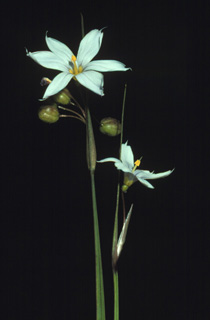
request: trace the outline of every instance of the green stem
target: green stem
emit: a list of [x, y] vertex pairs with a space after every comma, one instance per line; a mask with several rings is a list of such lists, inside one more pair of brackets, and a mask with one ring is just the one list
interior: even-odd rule
[[90, 112], [88, 107], [86, 107], [86, 133], [87, 155], [87, 161], [88, 167], [90, 171], [91, 183], [92, 198], [93, 214], [94, 233], [95, 253], [95, 262], [96, 284], [96, 320], [105, 320], [105, 302], [104, 295], [103, 274], [100, 242], [99, 226], [98, 219], [97, 204], [96, 197], [95, 182], [94, 175], [96, 163], [96, 151], [94, 135], [91, 118]]
[[[118, 277], [117, 260], [117, 252], [118, 232], [118, 217], [119, 205], [120, 185], [120, 172], [119, 174], [119, 181], [117, 187], [116, 207], [115, 214], [114, 229], [113, 233], [112, 254], [112, 266], [113, 276], [114, 296], [114, 320], [119, 320], [119, 281]], [[119, 157], [121, 160], [121, 148], [123, 137], [124, 114], [125, 107], [126, 93], [127, 89], [127, 85], [126, 83], [124, 90], [121, 119], [121, 126], [120, 147], [120, 157]]]
[[123, 102], [122, 107], [121, 122], [121, 128], [120, 143], [120, 160], [121, 158], [121, 147], [123, 138], [123, 134], [124, 120], [125, 103], [126, 99], [127, 87], [127, 85], [126, 83], [124, 89]]
[[115, 301], [114, 306], [114, 320], [119, 320], [119, 285], [118, 276], [118, 272], [116, 269], [114, 272], [113, 270], [113, 275], [114, 291], [114, 303]]
[[92, 198], [93, 210], [94, 231], [95, 251], [95, 256], [96, 278], [96, 319], [99, 320], [105, 320], [105, 303], [104, 295], [103, 274], [102, 264], [101, 253], [100, 242], [99, 227], [98, 220], [97, 207], [94, 176], [94, 171], [92, 170], [90, 171], [91, 181]]
[[83, 39], [85, 35], [84, 26], [84, 20], [83, 15], [84, 14], [80, 13], [81, 19], [81, 29], [82, 33], [82, 37]]
[[118, 183], [117, 190], [117, 194], [116, 207], [115, 214], [114, 229], [113, 236], [112, 255], [112, 267], [113, 277], [114, 295], [114, 320], [119, 320], [119, 282], [118, 278], [117, 259], [117, 251], [118, 231], [118, 217], [119, 203], [120, 183]]
[[[88, 107], [86, 107], [86, 139], [87, 162], [88, 168], [90, 172], [91, 182], [92, 201], [93, 211], [94, 234], [95, 252], [95, 266], [96, 288], [96, 320], [106, 320], [105, 311], [104, 285], [103, 282], [103, 273], [101, 253], [99, 228], [97, 207], [94, 172], [95, 172], [96, 160], [96, 149], [94, 135], [91, 118], [90, 112]], [[81, 19], [82, 39], [85, 35], [84, 28], [84, 20], [81, 12]], [[80, 107], [81, 111], [83, 109]], [[84, 112], [83, 115], [84, 117]]]

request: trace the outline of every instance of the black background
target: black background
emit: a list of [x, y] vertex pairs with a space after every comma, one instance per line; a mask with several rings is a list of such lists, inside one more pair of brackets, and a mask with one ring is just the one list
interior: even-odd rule
[[[62, 119], [54, 125], [43, 124], [37, 116], [43, 89], [39, 84], [43, 76], [53, 78], [58, 72], [41, 67], [25, 55], [25, 46], [29, 51], [46, 50], [45, 32], [69, 46], [76, 53], [81, 37], [80, 12], [84, 14], [85, 32], [106, 27], [101, 50], [95, 59], [114, 59], [124, 62], [133, 71], [105, 73], [104, 98], [90, 92], [89, 99], [96, 138], [98, 159], [110, 156], [118, 156], [119, 138], [110, 138], [102, 135], [98, 130], [98, 120], [109, 115], [120, 119], [124, 85], [128, 84], [125, 115], [124, 141], [128, 140], [137, 159], [143, 155], [142, 169], [159, 172], [176, 168], [169, 178], [152, 181], [156, 189], [150, 190], [137, 182], [131, 187], [125, 197], [127, 211], [133, 202], [134, 207], [126, 244], [119, 262], [120, 290], [120, 319], [171, 319], [210, 319], [209, 294], [209, 207], [206, 200], [206, 175], [209, 165], [208, 152], [209, 102], [209, 6], [203, 2], [149, 1], [136, 2], [115, 0], [111, 3], [88, 1], [84, 4], [75, 1], [31, 3], [7, 5], [8, 10], [3, 12], [2, 30], [7, 42], [4, 47], [5, 75], [9, 75], [5, 91], [6, 127], [6, 171], [8, 196], [6, 209], [2, 213], [5, 223], [3, 242], [7, 250], [2, 262], [8, 285], [6, 291], [8, 319], [95, 319], [94, 249], [90, 181], [86, 163], [85, 146], [85, 125], [73, 119]], [[111, 261], [111, 247], [117, 178], [117, 171], [112, 164], [97, 164], [96, 173], [96, 182], [104, 273], [107, 319], [113, 319], [113, 295]], [[69, 89], [75, 90], [74, 84], [70, 82]]]

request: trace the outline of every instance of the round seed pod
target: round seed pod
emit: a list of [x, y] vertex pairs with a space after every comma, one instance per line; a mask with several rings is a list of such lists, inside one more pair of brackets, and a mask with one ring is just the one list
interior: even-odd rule
[[39, 119], [45, 122], [50, 123], [54, 123], [58, 121], [60, 117], [59, 111], [58, 110], [57, 105], [44, 105], [46, 106], [41, 106], [38, 112], [38, 115]]
[[116, 119], [109, 117], [105, 118], [103, 118], [100, 123], [100, 128], [99, 128], [102, 133], [106, 135], [114, 137], [115, 136], [119, 135], [121, 132], [121, 126], [120, 122]]
[[55, 101], [59, 104], [66, 105], [70, 104], [71, 100], [71, 95], [68, 89], [66, 88], [65, 88], [59, 92], [55, 95], [53, 97], [54, 101]]

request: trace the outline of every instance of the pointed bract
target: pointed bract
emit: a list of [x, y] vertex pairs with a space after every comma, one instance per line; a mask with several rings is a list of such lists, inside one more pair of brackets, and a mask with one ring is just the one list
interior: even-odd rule
[[117, 247], [117, 259], [119, 259], [119, 257], [122, 251], [126, 238], [128, 228], [130, 220], [133, 207], [133, 204], [132, 204], [125, 220], [123, 224], [123, 226], [118, 240]]

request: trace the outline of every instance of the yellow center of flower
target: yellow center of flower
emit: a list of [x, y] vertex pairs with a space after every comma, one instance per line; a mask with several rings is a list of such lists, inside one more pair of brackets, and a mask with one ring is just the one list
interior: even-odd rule
[[77, 75], [83, 71], [83, 70], [82, 66], [79, 66], [78, 68], [76, 61], [77, 60], [76, 56], [72, 55], [71, 60], [73, 64], [73, 69], [69, 69], [69, 72], [72, 74]]
[[123, 192], [127, 192], [128, 188], [137, 180], [134, 174], [132, 174], [140, 165], [142, 157], [141, 158], [137, 160], [134, 162], [134, 166], [132, 170], [132, 173], [128, 173], [126, 171], [124, 174], [124, 182], [123, 180], [122, 190]]
[[133, 173], [139, 165], [140, 166], [141, 161], [142, 157], [141, 158], [135, 161], [134, 164], [135, 165], [132, 170]]

